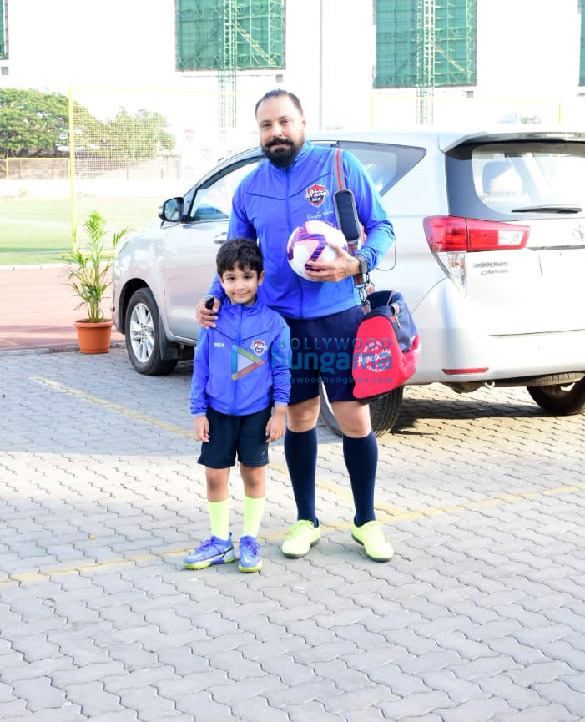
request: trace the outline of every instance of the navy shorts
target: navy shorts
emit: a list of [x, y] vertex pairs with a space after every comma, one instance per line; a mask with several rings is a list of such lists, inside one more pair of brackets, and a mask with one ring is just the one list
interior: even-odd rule
[[210, 468], [221, 469], [235, 466], [236, 451], [240, 462], [246, 466], [255, 467], [267, 466], [268, 462], [268, 443], [266, 439], [266, 426], [271, 416], [271, 406], [265, 409], [246, 416], [234, 416], [223, 414], [209, 407], [206, 414], [209, 422], [210, 441], [202, 443], [201, 452], [198, 463]]
[[319, 378], [323, 381], [330, 402], [356, 400], [353, 394], [354, 382], [352, 375], [352, 366], [353, 350], [357, 329], [364, 316], [361, 306], [355, 306], [347, 310], [328, 316], [310, 320], [285, 318], [290, 330], [291, 354], [291, 379], [290, 406], [319, 396]]

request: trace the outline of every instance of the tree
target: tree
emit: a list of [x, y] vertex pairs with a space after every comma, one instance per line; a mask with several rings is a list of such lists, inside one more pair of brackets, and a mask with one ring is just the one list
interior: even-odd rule
[[[44, 93], [34, 90], [9, 89], [0, 89], [0, 157], [41, 157], [62, 155], [69, 150], [70, 136], [67, 97], [58, 93]], [[106, 157], [122, 162], [141, 160], [156, 157], [161, 150], [172, 150], [174, 146], [174, 137], [166, 131], [167, 121], [160, 113], [141, 109], [133, 115], [122, 107], [112, 120], [99, 121], [83, 105], [73, 102], [73, 148], [76, 155], [82, 154], [86, 157]]]
[[66, 97], [57, 93], [49, 94], [33, 90], [9, 89], [0, 89], [0, 154], [6, 157], [54, 155], [58, 145], [63, 143], [62, 139], [68, 135], [68, 106]]
[[[58, 93], [44, 93], [36, 90], [7, 88], [0, 90], [0, 156], [9, 157], [43, 157], [63, 154], [63, 149], [67, 149], [69, 141], [68, 101], [66, 96]], [[76, 118], [76, 138], [92, 137], [101, 123], [82, 106], [75, 102], [74, 107]]]
[[122, 107], [114, 119], [106, 121], [103, 125], [102, 134], [101, 153], [118, 159], [139, 160], [156, 157], [161, 150], [172, 150], [174, 146], [174, 137], [165, 131], [168, 122], [160, 113], [141, 109], [132, 115]]

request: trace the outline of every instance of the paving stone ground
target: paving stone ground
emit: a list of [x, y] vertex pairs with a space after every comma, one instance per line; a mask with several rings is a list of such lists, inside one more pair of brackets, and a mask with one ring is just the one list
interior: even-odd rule
[[[204, 483], [187, 403], [191, 366], [182, 364], [170, 377], [144, 378], [133, 372], [123, 348], [105, 355], [10, 353], [0, 354], [0, 720], [9, 721], [171, 722], [241, 720], [253, 722], [373, 722], [384, 720], [416, 722], [575, 722], [585, 719], [585, 466], [585, 416], [552, 418], [535, 406], [524, 389], [491, 389], [460, 396], [438, 385], [407, 389], [398, 432], [381, 437], [377, 509], [397, 552], [390, 564], [373, 564], [350, 536], [352, 503], [338, 438], [319, 426], [318, 511], [323, 527], [322, 540], [304, 560], [285, 560], [278, 547], [295, 516], [281, 442], [272, 447], [262, 549], [264, 565], [261, 575], [240, 574], [236, 564], [199, 571], [182, 570], [181, 556], [209, 534]], [[236, 471], [232, 479], [234, 538], [241, 533], [242, 484]]]

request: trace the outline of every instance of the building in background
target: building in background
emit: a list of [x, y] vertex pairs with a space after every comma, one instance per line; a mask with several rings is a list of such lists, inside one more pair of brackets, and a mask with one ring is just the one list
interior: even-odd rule
[[404, 128], [423, 121], [470, 129], [502, 122], [566, 123], [585, 128], [585, 68], [582, 0], [49, 0], [0, 0], [0, 89], [29, 89], [61, 94], [58, 136], [39, 152], [35, 144], [0, 155], [0, 196], [69, 198], [72, 230], [91, 208], [99, 210], [116, 228], [128, 224], [138, 230], [155, 217], [160, 200], [179, 195], [219, 160], [241, 147], [257, 144], [254, 104], [268, 90], [282, 86], [300, 95], [310, 130], [345, 127]]
[[310, 124], [325, 127], [376, 125], [422, 121], [470, 120], [472, 103], [463, 110], [461, 100], [480, 100], [484, 105], [477, 117], [495, 122], [505, 118], [549, 120], [570, 113], [585, 81], [584, 35], [580, 0], [296, 0], [51, 0], [0, 0], [0, 87], [28, 87], [65, 92], [70, 87], [149, 89], [198, 92], [204, 101], [193, 106], [194, 124], [252, 129], [251, 107], [258, 96], [275, 85], [291, 88], [302, 98]]

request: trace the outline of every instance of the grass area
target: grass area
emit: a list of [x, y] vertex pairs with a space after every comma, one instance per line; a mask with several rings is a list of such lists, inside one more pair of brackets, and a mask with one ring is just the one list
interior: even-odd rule
[[0, 265], [12, 265], [62, 262], [62, 255], [71, 249], [71, 233], [70, 204], [67, 199], [32, 199], [24, 198], [0, 198]]
[[[9, 265], [32, 265], [63, 262], [63, 255], [71, 251], [72, 239], [71, 204], [69, 199], [49, 199], [25, 197], [15, 198], [0, 198], [0, 266]], [[82, 197], [76, 200], [77, 216], [82, 222], [91, 210], [96, 209], [106, 218], [108, 229], [116, 230], [129, 225], [133, 231], [140, 231], [148, 223], [156, 219], [161, 198], [94, 198]]]

